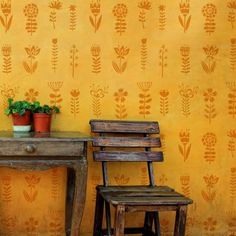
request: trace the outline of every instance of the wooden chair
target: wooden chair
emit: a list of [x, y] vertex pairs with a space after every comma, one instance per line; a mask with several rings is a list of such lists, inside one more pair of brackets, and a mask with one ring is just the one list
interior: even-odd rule
[[[93, 138], [92, 144], [95, 149], [93, 153], [94, 160], [102, 162], [103, 184], [96, 187], [96, 204], [93, 236], [109, 235], [122, 236], [125, 234], [141, 234], [147, 236], [155, 235], [160, 236], [161, 232], [159, 222], [159, 211], [176, 211], [176, 217], [174, 231], [174, 236], [184, 236], [187, 211], [187, 206], [192, 203], [192, 200], [175, 191], [171, 188], [166, 186], [156, 186], [154, 181], [153, 162], [159, 162], [163, 161], [163, 153], [159, 150], [153, 151], [152, 148], [161, 148], [160, 137], [151, 137], [152, 134], [159, 134], [159, 126], [157, 122], [124, 121], [108, 120], [90, 120], [91, 132], [98, 135]], [[110, 186], [108, 181], [107, 166], [107, 162], [147, 162], [150, 186]], [[125, 228], [125, 212], [145, 212], [144, 227], [140, 228]], [[110, 208], [111, 204], [115, 209], [115, 213], [114, 228], [111, 227], [111, 217]], [[104, 207], [105, 207], [106, 219], [107, 228], [103, 230], [102, 227]]]

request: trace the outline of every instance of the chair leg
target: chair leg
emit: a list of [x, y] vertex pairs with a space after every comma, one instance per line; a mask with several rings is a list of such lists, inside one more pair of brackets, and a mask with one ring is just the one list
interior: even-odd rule
[[187, 215], [187, 205], [182, 205], [184, 206], [180, 206], [178, 210], [176, 212], [175, 228], [174, 232], [174, 236], [184, 236], [185, 234], [186, 217]]
[[96, 203], [95, 212], [94, 223], [93, 236], [102, 236], [102, 227], [103, 215], [104, 205], [104, 201], [102, 197], [98, 191], [97, 190], [96, 197]]
[[151, 231], [152, 233], [153, 218], [153, 213], [151, 212], [145, 212], [144, 228], [144, 231], [142, 235], [145, 236], [151, 235], [150, 234]]
[[125, 206], [123, 205], [117, 205], [115, 210], [115, 214], [114, 231], [114, 236], [124, 236], [125, 217]]
[[160, 222], [159, 219], [159, 212], [154, 212], [154, 220], [155, 234], [157, 236], [161, 236]]
[[110, 208], [110, 204], [107, 202], [105, 202], [106, 217], [107, 231], [107, 236], [112, 236], [111, 227], [111, 217]]

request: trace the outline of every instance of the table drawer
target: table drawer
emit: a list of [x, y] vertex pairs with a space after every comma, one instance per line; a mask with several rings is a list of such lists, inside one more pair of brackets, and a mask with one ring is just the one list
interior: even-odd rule
[[84, 147], [84, 143], [82, 142], [70, 141], [50, 141], [35, 140], [31, 141], [5, 141], [0, 143], [0, 156], [55, 156], [83, 156], [85, 155], [84, 151], [86, 150]]

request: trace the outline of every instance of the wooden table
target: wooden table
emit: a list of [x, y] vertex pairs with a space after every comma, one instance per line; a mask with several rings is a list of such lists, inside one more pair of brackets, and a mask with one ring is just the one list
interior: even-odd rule
[[78, 132], [63, 132], [41, 133], [32, 133], [34, 132], [26, 133], [0, 132], [0, 167], [8, 167], [23, 170], [44, 170], [55, 167], [67, 167], [67, 185], [66, 208], [66, 220], [65, 224], [66, 228], [66, 235], [77, 236], [79, 233], [79, 229], [84, 209], [86, 189], [87, 173], [87, 142], [91, 140], [91, 138]]

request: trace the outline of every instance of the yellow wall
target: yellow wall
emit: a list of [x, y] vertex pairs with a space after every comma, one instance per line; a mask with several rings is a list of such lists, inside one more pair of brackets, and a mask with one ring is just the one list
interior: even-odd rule
[[[101, 0], [99, 4], [96, 0], [30, 0], [13, 1], [1, 0], [0, 19], [0, 63], [1, 67], [0, 88], [2, 114], [8, 96], [18, 99], [38, 100], [61, 106], [61, 113], [53, 121], [53, 130], [74, 130], [89, 133], [88, 121], [92, 118], [118, 119], [156, 120], [160, 122], [165, 155], [165, 162], [155, 166], [157, 183], [170, 185], [193, 199], [195, 203], [189, 208], [187, 235], [236, 235], [236, 166], [235, 162], [236, 150], [236, 128], [234, 124], [236, 116], [236, 0], [191, 1], [185, 0], [123, 0]], [[63, 235], [64, 191], [65, 169], [56, 169], [45, 172], [17, 172], [3, 168], [0, 174], [0, 196], [1, 200], [0, 235], [20, 235], [20, 230], [25, 235]], [[82, 232], [91, 232], [94, 212], [94, 188], [101, 180], [99, 164], [93, 162], [89, 151], [89, 166], [87, 200], [82, 226]], [[147, 184], [146, 169], [141, 164], [136, 167], [117, 164], [110, 175], [114, 183], [128, 184], [132, 183]], [[172, 229], [170, 215], [162, 214], [161, 221], [163, 230], [168, 236]], [[0, 119], [0, 129], [11, 130], [11, 119], [1, 114]]]

